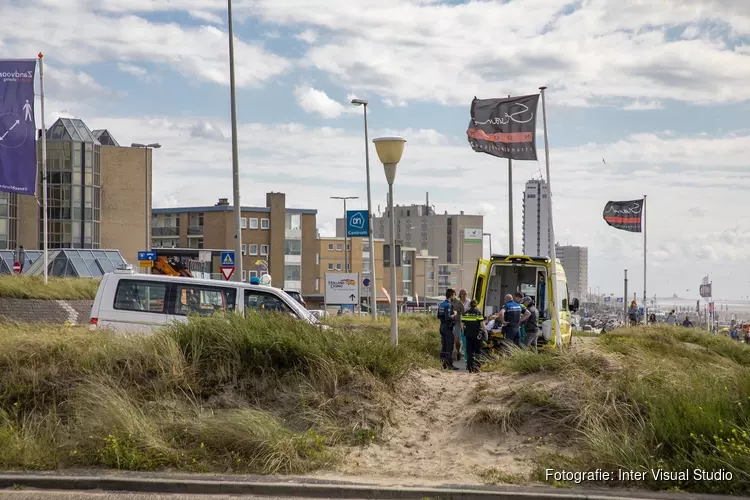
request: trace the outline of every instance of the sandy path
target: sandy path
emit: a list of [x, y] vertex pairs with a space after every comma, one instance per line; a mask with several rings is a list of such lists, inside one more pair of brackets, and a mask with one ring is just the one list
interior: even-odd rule
[[[513, 431], [504, 432], [497, 426], [468, 424], [477, 410], [488, 406], [479, 401], [478, 392], [489, 387], [494, 393], [508, 391], [513, 379], [499, 374], [470, 374], [466, 372], [445, 372], [426, 370], [417, 372], [405, 383], [397, 396], [397, 402], [392, 415], [393, 425], [385, 430], [383, 442], [360, 448], [349, 449], [336, 474], [322, 474], [327, 477], [345, 478], [350, 476], [404, 480], [415, 479], [448, 482], [477, 483], [482, 481], [480, 474], [490, 468], [496, 468], [505, 474], [527, 476], [530, 469], [528, 459], [536, 449], [536, 442], [529, 442], [528, 438]], [[503, 409], [494, 405], [493, 410]]]

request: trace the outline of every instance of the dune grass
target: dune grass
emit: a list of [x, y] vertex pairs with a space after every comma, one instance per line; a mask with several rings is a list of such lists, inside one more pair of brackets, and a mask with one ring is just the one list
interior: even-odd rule
[[22, 299], [61, 300], [94, 300], [99, 284], [99, 280], [91, 278], [50, 278], [45, 286], [42, 276], [0, 276], [0, 297]]
[[[511, 408], [502, 415], [500, 425], [522, 427], [532, 422], [543, 422], [565, 445], [579, 450], [573, 456], [546, 456], [540, 463], [540, 479], [544, 479], [543, 468], [573, 470], [626, 470], [649, 471], [646, 480], [625, 484], [631, 486], [719, 493], [749, 493], [750, 486], [750, 347], [735, 341], [688, 329], [658, 326], [638, 329], [625, 328], [603, 336], [579, 348], [560, 351], [546, 350], [537, 354], [527, 351], [519, 351], [486, 369], [532, 376], [528, 384], [520, 384], [511, 398]], [[670, 471], [691, 470], [685, 481], [657, 481], [651, 475], [652, 468]], [[693, 469], [731, 472], [732, 481], [703, 480], [693, 477]]]
[[337, 460], [330, 447], [340, 443], [366, 444], [376, 438], [388, 419], [393, 385], [414, 367], [435, 365], [432, 355], [437, 339], [424, 333], [403, 333], [400, 347], [389, 345], [387, 328], [362, 331], [338, 328], [325, 331], [286, 317], [251, 315], [248, 319], [236, 316], [193, 319], [188, 324], [175, 324], [152, 336], [116, 336], [78, 328], [0, 327], [0, 469], [48, 469], [89, 466], [136, 470], [170, 470], [269, 473], [303, 473]]

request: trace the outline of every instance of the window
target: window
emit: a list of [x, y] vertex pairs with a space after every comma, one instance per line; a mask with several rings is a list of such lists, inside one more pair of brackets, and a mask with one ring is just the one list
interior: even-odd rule
[[341, 243], [337, 243], [336, 246], [336, 250], [338, 251], [342, 251], [343, 249], [343, 245]]
[[[243, 282], [247, 281], [246, 270], [243, 269], [242, 272], [241, 281]], [[244, 256], [244, 253], [243, 254]]]
[[253, 290], [245, 290], [245, 307], [246, 311], [263, 312], [272, 312], [291, 313], [289, 306], [287, 306], [281, 298], [270, 293]]
[[301, 256], [302, 244], [301, 240], [297, 239], [285, 239], [285, 255]]
[[267, 256], [269, 251], [269, 245], [261, 245], [261, 255], [263, 256]]
[[341, 271], [342, 269], [342, 264], [338, 263], [337, 265], [336, 263], [336, 270]]
[[316, 278], [315, 281], [315, 291], [319, 291], [319, 286], [320, 282], [319, 278]]
[[240, 225], [241, 229], [247, 229], [247, 218], [245, 217], [241, 217], [240, 221]]
[[258, 272], [255, 270], [250, 270], [249, 273], [249, 278], [257, 278], [258, 276]]
[[261, 229], [264, 230], [268, 230], [270, 227], [270, 220], [266, 218], [262, 218], [261, 221]]
[[298, 214], [286, 214], [286, 230], [301, 230], [301, 216]]
[[328, 249], [329, 251], [333, 251], [334, 249], [334, 245], [333, 243], [329, 243], [328, 245]]
[[320, 263], [320, 257], [319, 253], [316, 253], [316, 265], [319, 265]]
[[154, 313], [165, 313], [165, 299], [167, 284], [162, 282], [131, 280], [121, 280], [118, 285], [115, 296], [114, 303], [114, 309], [121, 310]]
[[351, 249], [351, 245], [349, 244], [348, 243], [346, 247], [347, 251], [350, 251]]
[[334, 265], [333, 263], [329, 263], [328, 265], [328, 269], [329, 271], [333, 271], [334, 269]]
[[197, 314], [203, 316], [209, 316], [217, 312], [222, 312], [233, 311], [235, 307], [236, 297], [236, 289], [232, 288], [217, 287], [193, 284], [178, 284], [176, 287], [175, 314], [180, 315]]
[[301, 266], [297, 265], [285, 265], [284, 270], [284, 281], [301, 281]]
[[250, 218], [249, 221], [249, 228], [252, 229], [258, 229], [258, 218]]
[[247, 252], [247, 246], [246, 244], [242, 244], [242, 255], [245, 256], [247, 255], [246, 250]]
[[258, 245], [256, 244], [250, 244], [249, 247], [250, 255], [255, 256], [259, 255], [258, 254]]

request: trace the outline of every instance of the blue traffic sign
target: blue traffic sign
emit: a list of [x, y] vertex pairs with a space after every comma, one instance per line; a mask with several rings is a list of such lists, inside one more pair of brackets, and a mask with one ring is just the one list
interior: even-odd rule
[[152, 251], [139, 251], [138, 254], [138, 260], [141, 261], [155, 261], [156, 259], [156, 252]]
[[605, 303], [609, 303], [611, 301], [611, 297], [607, 296], [608, 297], [604, 297], [604, 301]]
[[220, 257], [220, 267], [225, 268], [235, 268], [235, 257], [233, 251], [222, 251]]
[[370, 283], [370, 279], [366, 278], [363, 280], [363, 284], [365, 287], [369, 287], [371, 282]]
[[367, 237], [369, 234], [369, 214], [367, 210], [355, 210], [353, 211], [347, 211], [347, 219], [346, 224], [347, 237]]

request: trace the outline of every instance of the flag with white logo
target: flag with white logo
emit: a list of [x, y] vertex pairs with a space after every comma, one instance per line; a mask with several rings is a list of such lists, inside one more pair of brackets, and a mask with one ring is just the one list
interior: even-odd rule
[[537, 160], [536, 145], [536, 120], [539, 94], [504, 98], [482, 99], [473, 98], [470, 111], [471, 118], [467, 131], [468, 140], [473, 150], [502, 158], [514, 160]]
[[642, 220], [644, 199], [628, 201], [609, 201], [605, 206], [603, 213], [603, 217], [606, 223], [611, 226], [621, 230], [638, 233], [642, 232]]
[[0, 191], [35, 196], [37, 171], [36, 136], [34, 109], [34, 84], [36, 60], [0, 60]]

